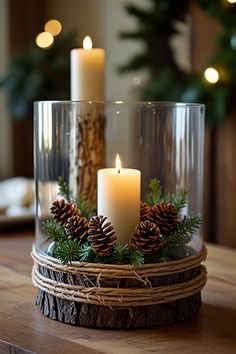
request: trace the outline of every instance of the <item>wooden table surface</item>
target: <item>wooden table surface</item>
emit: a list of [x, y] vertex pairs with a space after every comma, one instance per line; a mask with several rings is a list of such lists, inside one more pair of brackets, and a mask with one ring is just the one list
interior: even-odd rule
[[208, 271], [208, 282], [203, 291], [203, 304], [199, 317], [173, 325], [165, 326], [154, 329], [130, 330], [111, 330], [91, 329], [64, 324], [47, 318], [42, 315], [34, 303], [37, 291], [31, 284], [31, 273], [32, 261], [30, 257], [30, 252], [33, 240], [33, 231], [29, 231], [0, 232], [0, 353], [29, 353], [66, 354], [76, 353], [91, 354], [99, 353], [112, 354], [138, 354], [157, 353], [166, 354], [201, 353], [211, 354], [236, 353], [236, 250], [227, 249], [219, 246], [208, 245], [208, 256], [206, 264]]

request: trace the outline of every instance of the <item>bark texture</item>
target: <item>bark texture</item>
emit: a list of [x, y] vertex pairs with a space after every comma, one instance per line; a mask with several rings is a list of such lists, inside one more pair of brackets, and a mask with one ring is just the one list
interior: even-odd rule
[[[80, 303], [61, 299], [40, 290], [36, 299], [36, 304], [44, 315], [59, 321], [79, 326], [102, 328], [117, 328], [121, 329], [130, 328], [139, 328], [156, 327], [162, 325], [169, 324], [192, 318], [198, 314], [201, 304], [201, 292], [183, 299], [181, 299], [167, 303], [154, 305], [134, 307], [111, 308], [107, 306]], [[167, 276], [152, 277], [148, 278], [153, 286], [168, 284], [174, 284], [189, 280], [199, 274], [199, 267], [193, 269]], [[40, 266], [40, 272], [45, 276], [58, 281], [62, 281], [71, 284], [91, 286], [91, 281], [95, 283], [95, 279], [90, 278], [86, 280], [79, 275], [74, 275], [63, 273], [59, 273]], [[108, 287], [141, 287], [145, 286], [136, 279], [128, 279], [112, 280], [100, 281], [100, 285]]]

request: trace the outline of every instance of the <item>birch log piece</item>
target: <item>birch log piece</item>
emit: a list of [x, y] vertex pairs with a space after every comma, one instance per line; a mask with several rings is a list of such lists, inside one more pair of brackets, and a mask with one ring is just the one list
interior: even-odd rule
[[103, 168], [104, 164], [105, 145], [104, 138], [104, 131], [105, 119], [102, 110], [96, 110], [95, 112], [91, 111], [84, 112], [84, 114], [80, 114], [76, 117], [74, 127], [75, 125], [75, 133], [71, 136], [70, 159], [70, 165], [69, 184], [73, 195], [79, 197], [83, 194], [92, 206], [96, 205], [97, 187], [97, 173], [98, 169]]

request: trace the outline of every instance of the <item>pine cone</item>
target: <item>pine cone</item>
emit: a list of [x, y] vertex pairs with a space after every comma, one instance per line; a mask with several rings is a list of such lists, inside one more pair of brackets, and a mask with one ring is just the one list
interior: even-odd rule
[[65, 229], [67, 236], [68, 234], [68, 239], [70, 239], [76, 241], [83, 240], [83, 241], [87, 239], [87, 233], [88, 221], [85, 217], [81, 217], [78, 215], [73, 215], [73, 216], [69, 218], [65, 224]]
[[160, 204], [156, 204], [151, 208], [149, 213], [148, 216], [148, 220], [158, 225], [158, 226], [160, 230], [161, 234], [166, 234], [174, 230], [179, 221], [179, 215], [176, 209], [171, 203], [167, 203], [161, 202]]
[[79, 215], [80, 212], [76, 205], [72, 203], [70, 203], [63, 199], [58, 200], [54, 201], [50, 209], [51, 214], [54, 221], [62, 225], [64, 225], [70, 217], [77, 214]]
[[110, 222], [107, 221], [107, 217], [103, 216], [93, 216], [90, 220], [88, 224], [88, 234], [89, 232], [88, 240], [91, 244], [93, 251], [100, 256], [108, 256], [112, 254], [113, 245], [115, 244], [117, 238], [115, 234], [115, 232]]
[[139, 225], [135, 228], [135, 232], [131, 237], [131, 245], [133, 248], [141, 250], [144, 254], [150, 254], [154, 252], [163, 242], [160, 238], [160, 232], [159, 227], [155, 224], [151, 222], [147, 220], [143, 222], [141, 221]]
[[148, 214], [150, 210], [150, 208], [146, 202], [142, 202], [141, 200], [140, 207], [140, 221], [144, 221], [147, 220]]

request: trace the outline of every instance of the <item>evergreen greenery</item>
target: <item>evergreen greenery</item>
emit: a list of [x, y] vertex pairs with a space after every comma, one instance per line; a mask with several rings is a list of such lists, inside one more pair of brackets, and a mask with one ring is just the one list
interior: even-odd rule
[[172, 195], [168, 194], [168, 196], [166, 200], [163, 200], [167, 202], [169, 202], [168, 201], [172, 203], [175, 207], [177, 211], [179, 211], [184, 208], [184, 207], [186, 204], [186, 197], [189, 191], [190, 191], [188, 187], [184, 186], [186, 187], [180, 188], [180, 190], [174, 195], [173, 193]]
[[[120, 37], [124, 39], [134, 40], [142, 42], [143, 46], [143, 51], [137, 54], [127, 63], [120, 67], [120, 72], [136, 71], [142, 69], [147, 69], [149, 76], [149, 80], [147, 84], [140, 93], [141, 99], [145, 100], [170, 101], [195, 102], [205, 103], [207, 105], [206, 118], [208, 125], [213, 125], [224, 120], [225, 116], [234, 109], [235, 105], [234, 94], [236, 90], [236, 69], [235, 65], [236, 55], [236, 4], [231, 4], [227, 1], [217, 0], [148, 0], [149, 4], [146, 7], [136, 6], [130, 3], [125, 8], [128, 14], [136, 19], [138, 24], [136, 29], [132, 31], [124, 31], [120, 33]], [[217, 38], [217, 48], [202, 72], [185, 72], [176, 62], [173, 51], [170, 45], [170, 39], [179, 32], [175, 25], [177, 21], [184, 23], [189, 12], [189, 7], [193, 2], [202, 9], [208, 16], [218, 20], [222, 28], [222, 30]], [[204, 71], [209, 66], [214, 67], [220, 74], [219, 80], [216, 84], [211, 84], [204, 79]]]
[[59, 243], [63, 242], [68, 239], [67, 238], [65, 231], [62, 225], [59, 224], [52, 220], [45, 220], [47, 221], [43, 221], [42, 224], [43, 229], [45, 232], [48, 239]]
[[89, 219], [93, 216], [93, 209], [86, 198], [84, 194], [83, 193], [79, 199], [77, 198], [72, 199], [77, 206], [80, 210], [82, 215], [86, 218]]
[[78, 46], [76, 38], [78, 33], [72, 32], [64, 36], [62, 35], [55, 37], [55, 42], [50, 48], [42, 49], [33, 44], [27, 51], [18, 55], [12, 59], [9, 66], [9, 70], [5, 78], [0, 80], [0, 85], [8, 94], [9, 109], [12, 117], [17, 118], [29, 117], [33, 115], [33, 102], [43, 100], [62, 100], [69, 99], [70, 95], [70, 50]]
[[59, 195], [67, 200], [68, 202], [72, 202], [76, 204], [81, 213], [81, 215], [88, 219], [91, 218], [93, 209], [86, 198], [83, 194], [79, 197], [81, 198], [76, 198], [72, 195], [68, 185], [65, 181], [64, 177], [62, 176], [60, 176], [58, 180], [59, 190]]
[[152, 178], [149, 184], [150, 191], [146, 194], [146, 200], [149, 205], [152, 206], [156, 204], [160, 203], [162, 194], [162, 189], [160, 185], [160, 181], [155, 178], [153, 180]]
[[125, 264], [129, 263], [130, 254], [130, 250], [129, 249], [128, 244], [117, 243], [114, 247], [113, 256], [113, 260], [115, 264]]
[[[63, 264], [67, 264], [76, 261], [93, 263], [116, 264], [131, 264], [135, 267], [139, 267], [146, 263], [159, 263], [171, 259], [168, 252], [172, 249], [179, 246], [185, 246], [191, 239], [191, 235], [200, 227], [202, 220], [200, 215], [195, 215], [191, 216], [186, 216], [182, 217], [173, 231], [167, 234], [161, 236], [161, 240], [160, 244], [151, 255], [146, 255], [139, 249], [135, 249], [126, 244], [118, 242], [113, 246], [113, 251], [111, 256], [98, 256], [93, 250], [89, 241], [85, 240], [69, 240], [63, 226], [52, 220], [43, 221], [42, 226], [48, 239], [55, 242], [56, 247], [54, 254]], [[149, 186], [150, 190], [147, 194], [147, 201], [150, 205], [157, 204], [161, 202], [172, 203], [179, 212], [183, 208], [186, 202], [186, 198], [189, 188], [183, 188], [174, 195], [167, 193], [163, 193], [160, 183], [157, 179], [151, 179]], [[63, 177], [58, 179], [60, 196], [65, 198], [68, 202], [75, 201], [79, 207], [85, 213], [82, 215], [89, 215], [89, 205], [85, 199], [79, 200], [74, 198], [71, 194], [68, 186]]]
[[137, 249], [131, 249], [130, 259], [130, 263], [135, 267], [140, 267], [144, 264], [145, 260], [144, 254], [139, 250]]
[[193, 215], [195, 216], [190, 216], [188, 217], [184, 216], [182, 220], [177, 224], [177, 228], [171, 233], [163, 237], [164, 241], [164, 243], [163, 247], [165, 248], [169, 248], [181, 245], [186, 244], [191, 240], [191, 234], [193, 234], [200, 226], [202, 222], [202, 219], [200, 215]]
[[71, 261], [76, 261], [79, 259], [80, 253], [80, 244], [77, 242], [71, 240], [67, 240], [60, 244], [56, 250], [55, 249], [55, 253], [56, 257], [60, 259], [63, 264], [67, 264], [73, 262]]
[[58, 194], [62, 197], [66, 199], [66, 200], [70, 202], [71, 196], [71, 192], [68, 185], [65, 181], [63, 176], [61, 176], [58, 178], [59, 192]]
[[186, 204], [186, 198], [189, 191], [188, 187], [179, 188], [181, 189], [175, 193], [177, 194], [164, 193], [162, 192], [162, 188], [160, 184], [160, 181], [155, 178], [150, 180], [149, 187], [150, 191], [147, 193], [146, 198], [147, 203], [151, 206], [158, 204], [161, 202], [170, 203], [174, 205], [177, 211], [180, 211]]
[[80, 246], [79, 251], [78, 260], [82, 262], [90, 262], [90, 263], [94, 261], [95, 255], [93, 251], [92, 250], [91, 246], [87, 241]]

